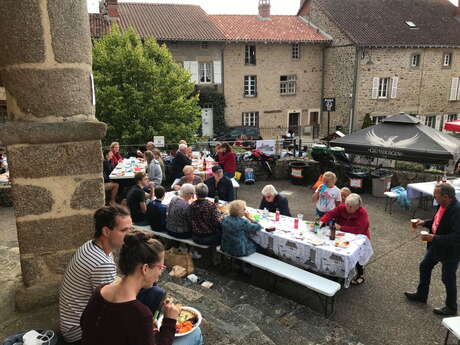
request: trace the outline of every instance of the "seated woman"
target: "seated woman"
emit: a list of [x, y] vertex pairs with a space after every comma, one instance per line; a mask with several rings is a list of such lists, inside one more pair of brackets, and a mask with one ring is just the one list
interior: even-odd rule
[[186, 165], [183, 169], [183, 172], [184, 176], [174, 185], [173, 189], [176, 190], [180, 190], [183, 185], [187, 183], [189, 184], [196, 185], [203, 182], [200, 176], [194, 175], [194, 167], [190, 165]]
[[195, 192], [195, 187], [191, 184], [184, 184], [179, 192], [179, 197], [173, 197], [169, 205], [168, 209], [168, 213], [166, 223], [167, 233], [175, 237], [184, 239], [192, 237], [191, 229], [190, 214], [190, 210], [189, 208], [191, 199], [193, 199]]
[[105, 194], [106, 196], [105, 205], [114, 205], [119, 188], [119, 184], [111, 181], [109, 177], [111, 173], [114, 168], [111, 161], [113, 154], [111, 150], [105, 149], [103, 152], [104, 157], [103, 164], [103, 175], [105, 187]]
[[[336, 229], [345, 232], [366, 235], [370, 240], [370, 235], [368, 214], [363, 205], [361, 197], [358, 194], [352, 193], [346, 199], [344, 203], [323, 215], [320, 221], [320, 226], [332, 220], [335, 220]], [[364, 283], [364, 267], [358, 263], [356, 264], [357, 275], [352, 282], [353, 285], [358, 285]]]
[[274, 212], [278, 209], [281, 215], [291, 216], [290, 212], [287, 198], [283, 196], [279, 195], [277, 191], [273, 185], [267, 185], [263, 188], [261, 193], [263, 197], [260, 204], [259, 209], [266, 209], [270, 212]]
[[249, 234], [260, 230], [263, 227], [255, 221], [246, 210], [246, 205], [245, 201], [239, 200], [234, 200], [229, 205], [229, 216], [225, 217], [222, 223], [222, 234], [221, 249], [230, 255], [238, 257], [251, 255], [256, 252], [256, 244], [250, 239]]
[[195, 188], [197, 200], [190, 205], [190, 210], [192, 233], [192, 240], [198, 244], [215, 246], [219, 245], [221, 241], [221, 226], [222, 216], [220, 212], [217, 208], [217, 205], [207, 199], [208, 193], [208, 188], [205, 183], [200, 183]]
[[123, 158], [119, 151], [120, 151], [120, 147], [118, 142], [112, 142], [110, 146], [110, 150], [112, 151], [112, 156], [111, 161], [113, 166], [116, 167], [119, 162], [123, 161]]
[[121, 248], [118, 266], [122, 277], [120, 281], [98, 287], [88, 303], [81, 317], [82, 339], [82, 345], [131, 345], [135, 344], [162, 345], [180, 344], [201, 345], [203, 340], [199, 329], [182, 338], [179, 342], [174, 341], [176, 326], [176, 321], [180, 312], [179, 307], [167, 301], [163, 306], [164, 317], [160, 331], [154, 327], [152, 311], [135, 297], [142, 288], [148, 288], [158, 281], [164, 268], [164, 248], [161, 243], [143, 232], [125, 235], [123, 248]]
[[160, 184], [167, 179], [166, 178], [165, 165], [163, 160], [161, 156], [161, 154], [159, 150], [155, 148], [152, 152], [155, 160], [156, 160], [159, 162], [162, 173], [162, 180]]
[[144, 154], [144, 159], [146, 160], [148, 168], [147, 170], [148, 172], [149, 181], [153, 183], [155, 187], [156, 186], [160, 186], [163, 178], [162, 173], [161, 166], [159, 162], [154, 158], [154, 154], [150, 151], [146, 151]]

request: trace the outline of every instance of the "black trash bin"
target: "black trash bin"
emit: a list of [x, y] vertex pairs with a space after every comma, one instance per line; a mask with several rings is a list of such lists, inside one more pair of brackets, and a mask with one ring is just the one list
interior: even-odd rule
[[370, 188], [370, 175], [368, 171], [355, 169], [350, 171], [347, 173], [348, 181], [349, 179], [348, 184], [352, 193], [356, 193], [360, 194], [364, 193], [369, 192]]
[[293, 161], [288, 164], [290, 170], [289, 174], [290, 178], [292, 184], [297, 185], [305, 185], [307, 181], [307, 170], [308, 166], [309, 165], [304, 162], [300, 161]]
[[373, 196], [382, 198], [385, 197], [385, 192], [390, 190], [392, 177], [393, 176], [392, 172], [387, 170], [382, 169], [378, 169], [371, 172], [372, 184], [372, 194]]

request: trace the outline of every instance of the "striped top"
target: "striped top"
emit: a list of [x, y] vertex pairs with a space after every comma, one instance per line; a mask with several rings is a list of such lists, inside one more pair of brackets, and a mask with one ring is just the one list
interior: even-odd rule
[[59, 296], [60, 331], [67, 342], [73, 342], [78, 341], [82, 338], [82, 333], [80, 325], [80, 317], [92, 295], [98, 286], [113, 282], [116, 276], [116, 266], [114, 262], [112, 254], [107, 255], [92, 239], [81, 246], [76, 252], [72, 258], [65, 273]]

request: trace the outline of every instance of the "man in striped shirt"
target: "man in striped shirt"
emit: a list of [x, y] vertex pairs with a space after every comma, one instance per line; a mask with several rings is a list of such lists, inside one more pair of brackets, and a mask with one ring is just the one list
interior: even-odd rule
[[[111, 283], [115, 280], [117, 271], [113, 258], [112, 252], [122, 247], [125, 235], [132, 229], [132, 220], [127, 209], [117, 206], [99, 208], [94, 215], [95, 227], [94, 239], [83, 244], [76, 252], [72, 258], [66, 270], [60, 292], [59, 300], [60, 330], [66, 341], [71, 343], [80, 341], [82, 334], [80, 324], [80, 317], [95, 289], [101, 285]], [[165, 291], [154, 285], [151, 289], [145, 289], [138, 295], [138, 299], [149, 307], [154, 312], [159, 306]]]

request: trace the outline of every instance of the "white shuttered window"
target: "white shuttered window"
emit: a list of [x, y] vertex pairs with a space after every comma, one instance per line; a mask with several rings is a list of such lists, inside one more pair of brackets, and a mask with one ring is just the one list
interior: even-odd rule
[[398, 80], [400, 79], [397, 77], [393, 77], [392, 80], [391, 97], [392, 98], [396, 98], [397, 96]]
[[221, 65], [221, 61], [215, 61], [213, 62], [214, 72], [214, 83], [217, 84], [221, 84], [222, 82], [222, 76]]
[[449, 100], [453, 101], [458, 100], [460, 100], [460, 78], [456, 77], [455, 77], [453, 78], [452, 78], [450, 94]]

